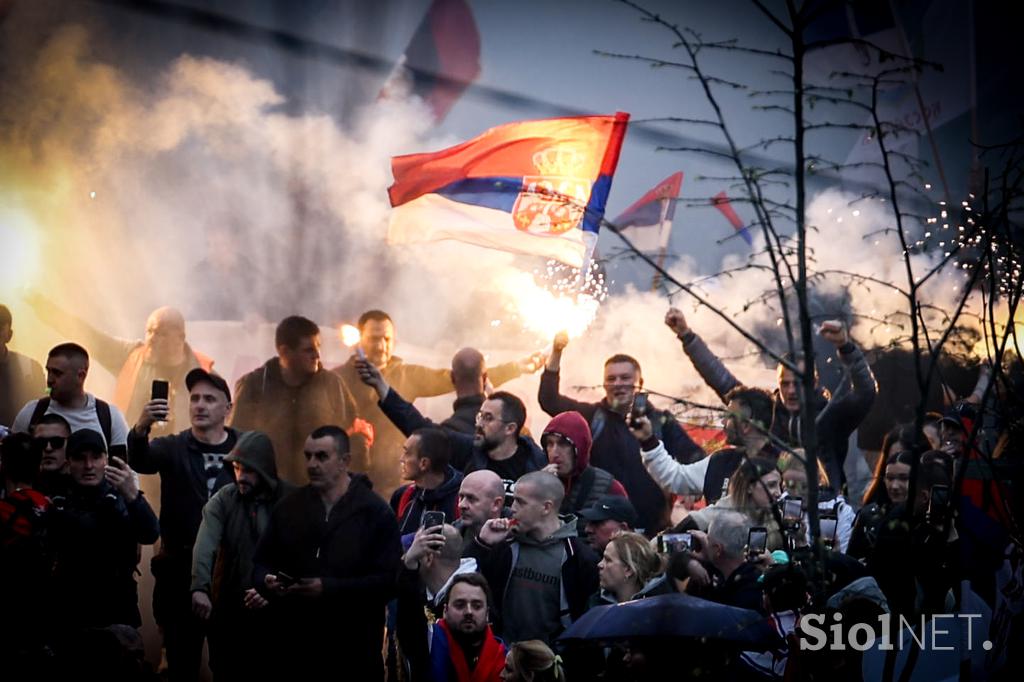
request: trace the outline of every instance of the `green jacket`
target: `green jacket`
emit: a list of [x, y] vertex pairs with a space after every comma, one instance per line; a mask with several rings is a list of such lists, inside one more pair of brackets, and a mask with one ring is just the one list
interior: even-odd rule
[[191, 590], [205, 592], [210, 595], [216, 609], [228, 610], [243, 609], [242, 602], [245, 591], [252, 587], [253, 557], [259, 539], [269, 522], [271, 512], [277, 501], [294, 489], [293, 485], [278, 479], [274, 451], [269, 438], [261, 432], [247, 432], [240, 437], [235, 449], [224, 461], [229, 462], [237, 461], [255, 470], [261, 478], [261, 485], [251, 494], [243, 496], [235, 483], [224, 486], [208, 501], [203, 510], [203, 517], [194, 545]]

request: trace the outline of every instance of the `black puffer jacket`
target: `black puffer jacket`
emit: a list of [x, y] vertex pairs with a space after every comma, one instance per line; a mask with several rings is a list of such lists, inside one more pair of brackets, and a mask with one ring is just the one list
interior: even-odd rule
[[152, 544], [158, 539], [160, 530], [157, 518], [141, 492], [133, 502], [127, 502], [108, 482], [104, 481], [98, 486], [72, 486], [67, 496], [54, 497], [48, 520], [49, 533], [48, 542], [54, 557], [53, 582], [53, 609], [59, 615], [54, 621], [69, 628], [91, 626], [100, 627], [113, 624], [141, 625], [135, 572], [139, 544]]

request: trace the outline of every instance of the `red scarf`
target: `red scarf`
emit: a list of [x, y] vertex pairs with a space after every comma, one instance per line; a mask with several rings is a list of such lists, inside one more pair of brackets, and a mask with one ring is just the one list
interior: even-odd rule
[[500, 678], [500, 673], [504, 666], [506, 655], [505, 647], [495, 638], [488, 624], [484, 633], [484, 640], [476, 666], [470, 671], [465, 655], [458, 643], [453, 637], [445, 620], [441, 619], [438, 624], [444, 633], [448, 643], [449, 657], [453, 665], [458, 682], [498, 682]]

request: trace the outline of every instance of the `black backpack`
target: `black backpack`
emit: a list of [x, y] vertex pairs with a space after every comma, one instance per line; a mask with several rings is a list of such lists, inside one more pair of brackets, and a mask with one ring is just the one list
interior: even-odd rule
[[[95, 397], [95, 409], [102, 433], [107, 444], [108, 450], [111, 448], [112, 435], [112, 419], [110, 406], [107, 402]], [[45, 397], [39, 399], [29, 421], [30, 428], [41, 418], [46, 414], [50, 404], [50, 397]]]

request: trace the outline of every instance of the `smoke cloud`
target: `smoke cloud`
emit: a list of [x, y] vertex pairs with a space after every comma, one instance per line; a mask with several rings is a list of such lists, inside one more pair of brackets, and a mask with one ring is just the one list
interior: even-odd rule
[[[304, 314], [327, 326], [351, 321], [366, 308], [384, 308], [396, 319], [400, 354], [426, 364], [445, 364], [456, 349], [470, 344], [490, 353], [491, 363], [513, 359], [548, 345], [551, 340], [517, 323], [512, 312], [517, 292], [499, 287], [511, 275], [544, 267], [529, 259], [452, 242], [396, 248], [385, 245], [392, 155], [439, 148], [457, 142], [431, 133], [429, 112], [418, 103], [381, 102], [365, 108], [343, 127], [326, 112], [286, 113], [284, 96], [240, 64], [182, 55], [150, 82], [140, 82], [90, 54], [90, 35], [83, 27], [68, 26], [53, 35], [5, 96], [0, 143], [6, 239], [17, 240], [18, 268], [3, 284], [36, 289], [106, 331], [137, 339], [148, 311], [166, 303], [182, 308], [190, 320], [246, 320], [222, 347], [247, 358], [216, 357], [220, 368], [234, 374], [272, 353], [266, 329], [286, 314]], [[571, 343], [563, 363], [562, 389], [600, 384], [603, 359], [618, 351], [640, 359], [649, 389], [714, 404], [662, 319], [669, 303], [662, 294], [629, 290], [604, 302], [588, 332]], [[851, 198], [830, 190], [814, 198], [808, 211], [816, 270], [841, 269], [895, 282], [906, 278], [893, 234], [865, 240], [864, 235], [892, 226], [891, 215], [881, 203], [850, 205]], [[855, 312], [854, 332], [861, 344], [881, 344], [895, 331], [875, 322], [907, 306], [901, 296], [882, 286], [849, 286], [850, 279], [831, 275], [817, 284], [820, 320]], [[763, 335], [783, 351], [774, 305], [748, 304], [773, 285], [765, 271], [753, 269], [702, 282], [699, 289], [732, 320]], [[724, 320], [680, 294], [671, 303], [684, 309], [692, 325], [747, 384], [772, 385], [774, 372]], [[39, 357], [56, 338], [7, 290], [22, 332], [17, 344]], [[528, 400], [534, 432], [547, 422], [536, 407], [536, 377], [522, 377], [508, 387]], [[671, 269], [677, 279], [690, 282], [702, 274], [685, 257]], [[931, 292], [948, 301], [956, 280], [938, 277]], [[731, 256], [721, 265], [726, 271], [746, 264], [746, 258]], [[339, 361], [345, 351], [335, 346], [327, 355]], [[448, 398], [430, 408], [443, 414]], [[591, 388], [578, 395], [598, 397], [601, 391]]]

